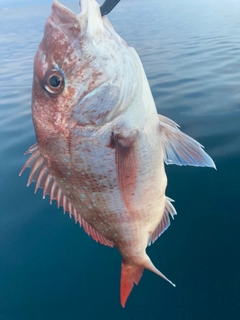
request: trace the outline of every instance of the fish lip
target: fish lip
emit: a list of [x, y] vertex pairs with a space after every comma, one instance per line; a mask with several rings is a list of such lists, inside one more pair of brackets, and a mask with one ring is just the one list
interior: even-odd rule
[[77, 17], [77, 14], [73, 12], [73, 11], [62, 4], [56, 0], [54, 0], [52, 4], [52, 12], [49, 18], [50, 18], [53, 23], [58, 27], [62, 25], [66, 25], [68, 24], [72, 25], [77, 23], [79, 24]]
[[59, 13], [62, 13], [66, 15], [71, 15], [75, 17], [76, 17], [76, 14], [70, 9], [59, 2], [60, 1], [54, 0], [52, 4], [52, 12], [56, 13], [60, 16], [63, 16]]
[[44, 32], [44, 37], [48, 32], [48, 27], [50, 26], [55, 29], [56, 29], [60, 32], [72, 42], [75, 41], [76, 38], [79, 39], [81, 35], [81, 28], [79, 19], [77, 14], [70, 9], [66, 7], [56, 0], [54, 0], [52, 4], [52, 11], [46, 22]]

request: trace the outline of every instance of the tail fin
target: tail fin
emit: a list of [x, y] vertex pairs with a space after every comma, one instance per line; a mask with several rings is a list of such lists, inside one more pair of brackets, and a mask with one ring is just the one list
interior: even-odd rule
[[147, 255], [147, 259], [140, 265], [130, 265], [123, 262], [122, 261], [121, 272], [121, 279], [120, 294], [120, 298], [122, 307], [125, 307], [126, 302], [133, 288], [134, 284], [138, 284], [141, 278], [144, 268], [145, 268], [155, 273], [163, 278], [175, 287], [175, 284], [173, 283], [156, 268], [153, 264], [148, 256]]
[[134, 284], [138, 284], [141, 278], [144, 268], [143, 266], [130, 265], [123, 263], [122, 262], [121, 271], [121, 277], [120, 294], [120, 298], [122, 307], [125, 307], [125, 302], [126, 304], [127, 299], [131, 292]]

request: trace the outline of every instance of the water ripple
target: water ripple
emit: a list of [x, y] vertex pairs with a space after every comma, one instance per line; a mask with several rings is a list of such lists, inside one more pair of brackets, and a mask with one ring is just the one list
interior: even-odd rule
[[[220, 317], [226, 319], [237, 314], [234, 303], [239, 292], [239, 266], [228, 258], [236, 254], [239, 241], [237, 205], [239, 198], [240, 102], [240, 26], [239, 22], [240, 0], [167, 1], [151, 0], [123, 0], [109, 16], [116, 30], [131, 46], [135, 47], [142, 60], [159, 113], [169, 117], [181, 125], [182, 130], [202, 143], [219, 166], [217, 173], [212, 170], [170, 167], [168, 191], [180, 198], [177, 204], [181, 218], [172, 224], [179, 236], [167, 243], [165, 236], [158, 243], [162, 247], [164, 259], [159, 258], [159, 252], [154, 246], [156, 266], [164, 263], [179, 279], [180, 289], [173, 293], [167, 285], [162, 295], [162, 283], [152, 282], [151, 293], [151, 301], [141, 292], [138, 297], [136, 288], [123, 315], [122, 311], [116, 312], [118, 305], [118, 278], [114, 284], [105, 279], [116, 279], [115, 268], [105, 268], [106, 262], [110, 267], [110, 256], [104, 252], [108, 249], [94, 243], [67, 219], [50, 211], [48, 201], [42, 201], [39, 194], [33, 196], [33, 185], [29, 191], [25, 188], [27, 173], [19, 180], [18, 174], [26, 159], [22, 154], [36, 141], [31, 116], [31, 90], [33, 57], [43, 34], [44, 23], [51, 10], [51, 0], [43, 0], [49, 4], [45, 8], [40, 0], [34, 8], [26, 8], [26, 3], [32, 5], [34, 1], [4, 0], [10, 8], [4, 11], [0, 10], [0, 155], [1, 169], [0, 262], [1, 289], [0, 294], [0, 317], [6, 319], [80, 319], [112, 319], [149, 318], [149, 309], [153, 319], [159, 319], [159, 298], [161, 294], [161, 319], [178, 319], [180, 314], [187, 319]], [[183, 266], [188, 283], [186, 287], [182, 272], [178, 276], [177, 259], [173, 264], [173, 251]], [[100, 297], [97, 288], [105, 288], [107, 283], [108, 292], [114, 292], [114, 299], [108, 295]], [[93, 270], [88, 278], [89, 265], [82, 262], [82, 257], [89, 255]], [[104, 261], [101, 272], [94, 274], [94, 261]], [[76, 0], [70, 7], [78, 13], [79, 8]], [[149, 287], [144, 286], [144, 278], [140, 284], [146, 293]], [[112, 259], [119, 267], [119, 256]], [[236, 279], [232, 275], [233, 265], [236, 269]], [[182, 225], [189, 223], [189, 218], [192, 222], [183, 230]], [[104, 274], [102, 281], [98, 274]], [[199, 237], [199, 247], [195, 248]], [[194, 270], [199, 270], [198, 278]], [[191, 192], [194, 187], [198, 192]], [[111, 259], [116, 254], [112, 251]], [[12, 3], [18, 5], [17, 10]], [[91, 250], [96, 245], [97, 249]]]

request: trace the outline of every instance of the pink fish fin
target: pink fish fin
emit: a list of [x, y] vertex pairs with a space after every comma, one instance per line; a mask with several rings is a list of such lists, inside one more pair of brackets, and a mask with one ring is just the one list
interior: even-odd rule
[[159, 117], [161, 135], [163, 140], [164, 146], [164, 160], [166, 164], [186, 165], [197, 166], [204, 166], [216, 168], [215, 164], [209, 155], [203, 150], [203, 146], [195, 140], [189, 136], [185, 134], [179, 130], [179, 126], [173, 121], [161, 115], [158, 115]]
[[164, 212], [162, 217], [161, 220], [156, 228], [153, 232], [149, 240], [149, 245], [153, 244], [157, 239], [157, 238], [161, 236], [161, 235], [170, 225], [170, 221], [169, 214], [174, 220], [174, 217], [177, 213], [173, 205], [170, 203], [174, 201], [175, 200], [169, 199], [171, 198], [166, 197], [165, 206]]
[[114, 243], [106, 238], [102, 235], [83, 218], [81, 216], [78, 212], [77, 215], [77, 220], [75, 217], [75, 220], [79, 222], [79, 223], [84, 229], [86, 233], [92, 237], [95, 241], [100, 243], [106, 246], [114, 247]]
[[[60, 187], [56, 186], [55, 180], [50, 191], [50, 201], [55, 200], [57, 201], [58, 209], [61, 205], [63, 207], [64, 213], [69, 211], [70, 218], [73, 216], [75, 220], [76, 224], [78, 222], [80, 226], [82, 226], [85, 232], [95, 240], [95, 241], [107, 246], [113, 247], [114, 243], [111, 241], [107, 239], [102, 235], [84, 219], [71, 202], [63, 192]], [[54, 189], [55, 190], [52, 195], [51, 191]]]
[[44, 160], [40, 153], [40, 151], [38, 148], [37, 144], [35, 144], [29, 148], [25, 154], [31, 153], [31, 155], [26, 162], [20, 172], [19, 176], [21, 176], [23, 172], [27, 167], [31, 167], [31, 170], [27, 184], [28, 187], [33, 181], [36, 181], [36, 187], [42, 187], [44, 183], [47, 173], [47, 168], [44, 163]]
[[133, 288], [134, 284], [138, 284], [141, 278], [144, 268], [145, 267], [133, 265], [129, 265], [122, 262], [121, 269], [121, 275], [120, 294], [120, 299], [122, 307], [125, 307], [126, 302]]
[[81, 215], [76, 209], [71, 202], [58, 185], [54, 177], [50, 174], [38, 147], [36, 143], [35, 145], [28, 149], [28, 151], [24, 154], [31, 153], [31, 155], [23, 167], [19, 175], [21, 176], [23, 172], [27, 167], [31, 167], [31, 171], [29, 177], [27, 185], [28, 186], [34, 181], [36, 181], [35, 194], [39, 188], [43, 188], [43, 199], [48, 193], [50, 196], [50, 203], [56, 199], [58, 208], [61, 206], [63, 207], [64, 213], [68, 211], [70, 215], [74, 217], [76, 222], [78, 222], [84, 229], [87, 234], [92, 236], [93, 239], [98, 242], [107, 246], [113, 247], [114, 243], [103, 236], [99, 233], [81, 217]]
[[121, 271], [121, 276], [120, 295], [120, 299], [122, 307], [125, 307], [126, 302], [133, 288], [134, 284], [138, 284], [141, 278], [144, 269], [147, 269], [155, 273], [160, 276], [167, 281], [172, 285], [175, 287], [175, 284], [173, 283], [163, 274], [154, 266], [149, 257], [145, 253], [145, 259], [141, 264], [137, 265], [133, 264], [129, 264], [122, 262]]
[[121, 129], [115, 130], [113, 134], [113, 139], [112, 143], [115, 148], [115, 161], [117, 173], [119, 187], [122, 197], [127, 208], [130, 209], [131, 207], [130, 203], [135, 191], [136, 186], [137, 170], [138, 162], [137, 164], [136, 145], [136, 141], [138, 134], [138, 130], [133, 130], [133, 131]]
[[147, 258], [144, 262], [143, 264], [144, 268], [149, 270], [158, 275], [168, 282], [173, 286], [176, 287], [176, 285], [171, 281], [161, 272], [155, 267], [149, 257], [146, 254]]

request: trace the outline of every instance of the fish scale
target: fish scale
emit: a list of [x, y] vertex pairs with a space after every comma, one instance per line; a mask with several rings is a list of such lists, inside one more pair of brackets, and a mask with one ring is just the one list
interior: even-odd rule
[[175, 285], [155, 267], [146, 253], [147, 246], [154, 242], [170, 225], [170, 215], [173, 219], [177, 212], [172, 204], [172, 200], [165, 195], [167, 181], [164, 164], [170, 164], [215, 167], [214, 163], [198, 142], [181, 132], [178, 125], [170, 119], [158, 114], [142, 64], [135, 50], [127, 45], [114, 30], [106, 16], [102, 17], [99, 6], [95, 0], [81, 0], [81, 12], [76, 14], [58, 2], [54, 1], [51, 14], [46, 23], [43, 38], [38, 48], [34, 62], [34, 72], [32, 96], [32, 111], [37, 143], [26, 152], [31, 154], [20, 174], [28, 167], [32, 167], [28, 182], [36, 181], [36, 190], [43, 187], [43, 197], [50, 193], [50, 203], [54, 200], [75, 219], [94, 240], [111, 247], [116, 246], [122, 256], [120, 298], [123, 308], [134, 285], [139, 283], [144, 269], [148, 269]]

